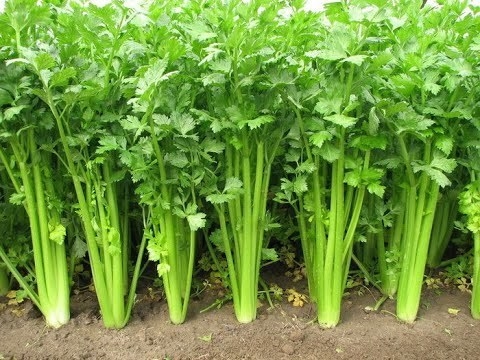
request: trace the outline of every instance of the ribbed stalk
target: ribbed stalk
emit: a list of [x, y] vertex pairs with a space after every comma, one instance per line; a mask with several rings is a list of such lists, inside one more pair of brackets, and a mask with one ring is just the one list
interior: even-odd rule
[[6, 264], [0, 264], [0, 296], [3, 296], [7, 294], [7, 293], [10, 289], [10, 279], [9, 281], [8, 271], [5, 265]]
[[474, 266], [472, 280], [472, 286], [471, 311], [472, 317], [476, 319], [480, 319], [480, 233], [474, 233]]

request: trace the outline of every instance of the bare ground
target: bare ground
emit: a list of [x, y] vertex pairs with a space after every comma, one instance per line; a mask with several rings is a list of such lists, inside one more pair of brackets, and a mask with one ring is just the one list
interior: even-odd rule
[[[270, 310], [266, 303], [259, 308], [258, 319], [251, 324], [239, 324], [234, 317], [232, 303], [205, 313], [198, 312], [213, 302], [216, 296], [212, 291], [203, 293], [199, 298], [192, 300], [187, 321], [182, 325], [173, 325], [169, 323], [166, 303], [154, 296], [140, 295], [130, 322], [123, 330], [108, 330], [103, 327], [99, 316], [94, 294], [88, 291], [74, 295], [72, 299], [72, 321], [58, 330], [46, 328], [43, 320], [28, 302], [15, 306], [2, 306], [0, 313], [0, 359], [149, 359], [368, 359], [480, 359], [480, 322], [471, 318], [469, 311], [470, 296], [452, 287], [439, 292], [425, 291], [418, 320], [413, 324], [408, 325], [400, 322], [394, 316], [395, 303], [387, 300], [380, 312], [366, 312], [365, 307], [374, 304], [377, 294], [370, 290], [354, 291], [345, 297], [341, 323], [334, 329], [322, 329], [312, 321], [315, 317], [314, 307], [308, 303], [303, 308], [294, 307], [285, 300], [278, 303]], [[449, 313], [448, 309], [460, 310], [456, 315]], [[0, 303], [6, 303], [8, 299], [0, 297]]]

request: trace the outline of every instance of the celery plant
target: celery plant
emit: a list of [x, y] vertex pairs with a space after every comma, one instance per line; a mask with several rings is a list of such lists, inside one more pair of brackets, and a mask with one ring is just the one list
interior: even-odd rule
[[[57, 200], [57, 190], [54, 184], [55, 164], [49, 152], [41, 148], [53, 140], [47, 133], [52, 127], [52, 120], [45, 111], [44, 107], [36, 103], [33, 97], [24, 91], [30, 86], [29, 75], [23, 65], [9, 64], [8, 61], [0, 67], [1, 78], [0, 87], [0, 104], [2, 108], [0, 115], [0, 127], [2, 146], [0, 150], [0, 163], [3, 165], [15, 194], [10, 196], [10, 201], [19, 205], [23, 205], [28, 215], [35, 267], [34, 272], [36, 283], [36, 292], [28, 283], [15, 266], [16, 259], [10, 259], [5, 248], [0, 243], [0, 257], [9, 270], [44, 316], [48, 326], [59, 327], [67, 323], [70, 317], [69, 299], [70, 289], [64, 240], [65, 228], [61, 221], [61, 202]], [[35, 40], [29, 36], [34, 28], [42, 30], [49, 9], [45, 6], [32, 3], [11, 2], [7, 4], [5, 13], [0, 15], [1, 21], [5, 27], [0, 36], [3, 60], [22, 56], [25, 50], [22, 46], [32, 46]], [[31, 11], [26, 13], [24, 7], [31, 4]]]
[[[433, 223], [441, 189], [451, 185], [448, 175], [452, 173], [457, 163], [453, 157], [454, 141], [459, 124], [470, 116], [468, 108], [471, 96], [469, 92], [471, 71], [464, 59], [450, 52], [463, 35], [458, 22], [458, 16], [465, 4], [449, 3], [437, 10], [425, 8], [419, 12], [416, 7], [404, 6], [403, 10], [410, 20], [409, 24], [391, 31], [389, 37], [392, 42], [391, 52], [396, 60], [392, 63], [388, 76], [381, 76], [383, 85], [383, 99], [377, 105], [388, 131], [392, 136], [390, 141], [393, 156], [382, 163], [396, 170], [397, 177], [393, 180], [395, 191], [404, 192], [404, 221], [393, 225], [402, 228], [401, 253], [400, 263], [401, 269], [398, 288], [397, 303], [397, 314], [400, 319], [407, 322], [414, 322], [418, 310], [425, 267], [430, 241], [440, 241], [432, 238]], [[439, 36], [436, 31], [429, 30], [449, 28], [449, 36]], [[409, 47], [413, 38], [418, 45], [414, 47]], [[460, 54], [464, 49], [460, 46], [455, 50]]]
[[480, 275], [480, 198], [480, 183], [477, 178], [478, 174], [472, 176], [472, 181], [460, 195], [460, 211], [467, 216], [467, 220], [466, 224], [468, 229], [472, 232], [474, 241], [474, 261], [472, 281], [473, 286], [471, 304], [471, 314], [476, 319], [480, 319], [480, 287], [479, 283]]
[[[198, 124], [189, 114], [174, 112], [168, 116], [154, 112], [156, 100], [154, 94], [160, 86], [158, 83], [151, 83], [146, 92], [140, 93], [140, 88], [137, 88], [139, 97], [134, 99], [136, 112], [141, 114], [143, 104], [147, 110], [140, 120], [131, 116], [123, 120], [123, 126], [134, 133], [132, 146], [122, 154], [122, 159], [130, 170], [134, 181], [138, 184], [136, 190], [145, 213], [144, 226], [144, 236], [148, 241], [149, 260], [160, 262], [157, 266], [158, 274], [162, 277], [172, 323], [179, 324], [184, 322], [187, 314], [194, 265], [197, 230], [205, 226], [205, 214], [199, 211], [196, 188], [202, 180], [204, 171], [202, 156], [209, 157], [210, 150], [216, 152], [216, 143], [200, 144], [196, 132]], [[148, 82], [149, 70], [140, 78], [140, 82]], [[151, 69], [157, 69], [154, 65]]]
[[219, 229], [210, 238], [225, 253], [228, 266], [228, 274], [237, 320], [245, 324], [256, 319], [258, 285], [265, 231], [268, 227], [267, 204], [272, 165], [285, 131], [286, 120], [280, 110], [278, 91], [261, 81], [267, 76], [275, 77], [277, 69], [272, 63], [283, 62], [285, 45], [279, 37], [285, 27], [278, 14], [282, 2], [253, 1], [247, 4], [241, 1], [231, 1], [224, 5], [215, 0], [210, 7], [201, 9], [193, 6], [181, 28], [183, 42], [193, 42], [191, 57], [197, 60], [198, 68], [196, 81], [203, 83], [205, 100], [196, 104], [195, 114], [209, 126], [208, 137], [213, 141], [220, 141], [224, 148], [215, 158], [218, 164], [210, 175], [210, 184], [201, 191], [215, 210], [215, 216]]
[[[285, 98], [289, 99], [291, 111], [295, 114], [296, 122], [289, 135], [290, 148], [287, 154], [286, 178], [282, 179], [282, 191], [277, 194], [277, 200], [292, 204], [298, 221], [309, 282], [309, 291], [317, 306], [317, 317], [321, 327], [335, 327], [339, 321], [342, 298], [350, 263], [355, 234], [366, 192], [381, 196], [384, 188], [380, 183], [384, 171], [371, 165], [372, 150], [386, 147], [386, 139], [378, 133], [378, 120], [363, 96], [368, 91], [362, 76], [369, 61], [368, 53], [363, 48], [369, 33], [360, 31], [361, 25], [343, 22], [348, 15], [339, 3], [331, 8], [329, 26], [316, 22], [316, 38], [322, 40], [306, 50], [303, 62], [298, 62], [298, 77], [297, 84], [285, 88]], [[368, 24], [366, 16], [363, 21]], [[361, 13], [355, 16], [365, 16]]]
[[473, 70], [469, 78], [462, 87], [460, 91], [468, 93], [468, 101], [464, 100], [458, 107], [465, 113], [470, 115], [462, 124], [458, 146], [461, 150], [462, 157], [459, 161], [468, 170], [469, 176], [468, 183], [459, 196], [459, 211], [466, 215], [466, 226], [473, 236], [473, 247], [474, 261], [472, 283], [471, 315], [476, 319], [480, 319], [480, 213], [480, 146], [479, 142], [480, 134], [480, 109], [478, 100], [480, 95], [478, 84], [480, 77], [480, 64], [479, 60], [480, 44], [477, 30], [480, 26], [479, 7], [472, 7], [470, 13], [462, 18], [459, 27], [464, 32], [463, 43], [464, 57], [466, 61], [464, 65], [470, 65], [469, 70]]
[[[141, 244], [131, 284], [128, 284], [129, 249], [128, 212], [122, 205], [124, 187], [121, 181], [125, 174], [115, 159], [116, 152], [125, 143], [120, 128], [114, 120], [120, 118], [123, 103], [117, 90], [121, 80], [113, 63], [114, 56], [125, 39], [123, 33], [136, 13], [129, 13], [129, 9], [113, 4], [104, 8], [89, 6], [87, 14], [82, 7], [72, 5], [48, 19], [52, 32], [38, 34], [36, 46], [32, 44], [28, 51], [20, 51], [23, 58], [12, 60], [17, 63], [25, 63], [32, 74], [31, 92], [47, 106], [59, 135], [58, 148], [54, 149], [71, 178], [75, 192], [79, 215], [82, 221], [94, 283], [105, 327], [119, 328], [124, 326], [129, 318], [134, 299], [145, 240]], [[52, 7], [50, 15], [56, 11]], [[124, 71], [129, 71], [127, 66]]]
[[[202, 140], [199, 135], [200, 123], [189, 114], [200, 88], [191, 81], [191, 60], [185, 54], [185, 50], [175, 36], [175, 30], [172, 26], [176, 21], [158, 23], [165, 12], [175, 16], [171, 9], [178, 5], [174, 2], [153, 5], [149, 10], [147, 22], [135, 29], [139, 42], [136, 47], [143, 49], [134, 57], [138, 71], [128, 81], [135, 85], [130, 95], [131, 114], [120, 121], [128, 136], [128, 147], [122, 152], [121, 159], [131, 173], [137, 195], [144, 212], [144, 237], [148, 242], [149, 259], [157, 262], [157, 272], [163, 281], [171, 322], [175, 324], [183, 323], [187, 315], [195, 258], [195, 251], [197, 240], [197, 230], [204, 227], [206, 221], [197, 198], [198, 188], [211, 161], [211, 154], [222, 150], [222, 145], [211, 141]], [[171, 47], [164, 47], [165, 42]]]

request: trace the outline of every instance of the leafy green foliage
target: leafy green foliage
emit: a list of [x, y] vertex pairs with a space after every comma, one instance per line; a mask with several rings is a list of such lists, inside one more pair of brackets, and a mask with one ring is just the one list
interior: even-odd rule
[[[281, 220], [298, 230], [312, 300], [316, 302], [321, 326], [332, 327], [339, 321], [340, 305], [351, 260], [378, 286], [390, 297], [398, 291], [399, 318], [413, 322], [418, 305], [427, 251], [436, 247], [434, 223], [442, 193], [471, 184], [460, 200], [471, 231], [477, 233], [474, 190], [480, 173], [478, 103], [479, 62], [478, 9], [462, 1], [444, 1], [441, 6], [420, 8], [420, 2], [390, 2], [354, 0], [329, 4], [322, 13], [303, 11], [304, 1], [229, 0], [125, 2], [114, 1], [101, 7], [81, 2], [36, 2], [32, 0], [10, 0], [0, 18], [0, 169], [3, 200], [24, 208], [29, 216], [36, 272], [48, 259], [40, 245], [69, 248], [72, 264], [88, 250], [93, 279], [106, 327], [124, 327], [131, 311], [144, 247], [163, 280], [172, 322], [181, 323], [186, 317], [198, 241], [204, 238], [222, 282], [230, 288], [238, 320], [245, 322], [255, 319], [261, 262], [277, 261], [279, 254], [269, 242], [284, 225], [271, 215], [272, 199], [291, 208]], [[39, 295], [27, 290], [38, 306], [44, 302], [42, 273], [36, 275]], [[131, 223], [142, 236], [139, 244], [131, 243]], [[128, 276], [133, 254], [138, 254], [132, 277]], [[143, 215], [132, 219], [132, 205]]]

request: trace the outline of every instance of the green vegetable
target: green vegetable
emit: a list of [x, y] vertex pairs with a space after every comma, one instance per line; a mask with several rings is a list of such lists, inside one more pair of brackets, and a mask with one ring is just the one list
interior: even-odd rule
[[[267, 216], [267, 204], [272, 166], [281, 142], [288, 126], [288, 119], [283, 119], [282, 106], [279, 102], [278, 91], [261, 80], [276, 76], [277, 66], [275, 61], [285, 64], [283, 58], [287, 49], [278, 36], [287, 28], [278, 14], [282, 4], [275, 2], [254, 1], [249, 3], [234, 0], [222, 7], [219, 2], [192, 15], [184, 28], [184, 42], [193, 41], [193, 57], [199, 60], [198, 81], [203, 82], [206, 104], [199, 103], [193, 112], [209, 127], [204, 134], [210, 142], [223, 144], [214, 161], [218, 164], [209, 174], [206, 186], [201, 191], [207, 202], [213, 206], [218, 229], [210, 238], [224, 252], [228, 266], [228, 277], [233, 299], [236, 317], [242, 323], [252, 322], [256, 316], [259, 276], [265, 232], [269, 227]], [[277, 56], [276, 60], [272, 62], [272, 56]]]
[[[44, 6], [49, 14], [41, 19], [50, 25], [51, 30], [62, 42], [54, 42], [47, 32], [38, 32], [37, 37], [27, 50], [18, 45], [20, 58], [9, 61], [19, 67], [24, 65], [31, 72], [27, 89], [47, 106], [41, 110], [48, 119], [52, 118], [58, 132], [58, 142], [53, 143], [55, 147], [52, 151], [56, 153], [71, 179], [86, 240], [93, 278], [105, 327], [120, 328], [128, 321], [133, 304], [145, 240], [140, 245], [137, 261], [130, 285], [128, 280], [129, 252], [128, 210], [123, 209], [129, 202], [122, 203], [123, 195], [128, 189], [122, 181], [125, 171], [117, 166], [114, 154], [125, 144], [121, 132], [111, 119], [122, 116], [122, 99], [111, 94], [121, 82], [114, 72], [113, 56], [125, 39], [122, 34], [128, 23], [128, 9], [113, 5], [102, 9], [90, 6], [87, 14], [82, 6], [73, 6], [54, 17], [55, 9]], [[37, 8], [33, 2], [29, 7], [21, 8], [22, 14], [28, 14], [30, 7]], [[55, 223], [51, 223], [54, 227], [51, 234], [56, 237], [59, 233]], [[121, 20], [118, 27], [111, 20], [117, 17]], [[95, 51], [91, 51], [91, 40], [95, 42]], [[38, 231], [32, 227], [32, 236]], [[42, 220], [40, 225], [49, 223]], [[61, 281], [48, 281], [53, 284]], [[27, 193], [27, 202], [31, 196]]]
[[[57, 191], [51, 171], [53, 162], [50, 153], [41, 148], [52, 139], [48, 134], [52, 126], [51, 118], [46, 116], [30, 95], [21, 90], [29, 85], [28, 74], [23, 65], [15, 65], [8, 61], [0, 66], [1, 79], [0, 88], [2, 112], [0, 114], [0, 140], [3, 144], [0, 148], [0, 162], [4, 168], [15, 193], [10, 196], [10, 201], [18, 205], [23, 205], [28, 215], [35, 267], [34, 273], [37, 287], [36, 293], [15, 266], [16, 259], [10, 259], [1, 243], [0, 246], [0, 257], [13, 275], [45, 317], [48, 326], [59, 327], [67, 323], [70, 317], [69, 300], [70, 291], [65, 246], [64, 242], [65, 228], [61, 220], [62, 205], [57, 200]], [[20, 56], [23, 52], [22, 43], [27, 34], [37, 25], [42, 27], [46, 6], [35, 6], [26, 21], [22, 17], [23, 4], [13, 2], [7, 4], [6, 13], [1, 15], [1, 20], [6, 27], [1, 39], [4, 51], [2, 55], [4, 60], [6, 54]], [[6, 38], [13, 35], [14, 42], [5, 43]]]
[[[387, 140], [378, 133], [375, 117], [369, 116], [374, 110], [363, 97], [368, 88], [365, 81], [368, 75], [363, 73], [369, 60], [368, 53], [361, 48], [370, 33], [359, 31], [355, 23], [343, 23], [342, 15], [348, 16], [342, 8], [334, 8], [339, 12], [333, 12], [328, 25], [324, 25], [316, 20], [310, 26], [318, 31], [312, 35], [294, 30], [297, 37], [308, 44], [310, 35], [322, 40], [315, 49], [305, 52], [306, 56], [297, 62], [298, 79], [295, 85], [286, 87], [284, 97], [289, 99], [291, 111], [295, 114], [296, 122], [289, 135], [290, 147], [285, 157], [287, 178], [282, 179], [281, 192], [277, 193], [277, 201], [290, 203], [293, 207], [297, 218], [308, 277], [310, 295], [317, 303], [317, 315], [320, 325], [327, 328], [336, 326], [340, 319], [341, 302], [349, 269], [355, 234], [366, 192], [382, 196], [384, 188], [380, 183], [384, 171], [372, 166], [370, 161], [372, 150], [385, 148]], [[365, 17], [364, 22], [374, 28]], [[298, 13], [300, 19], [305, 15]]]
[[[393, 91], [388, 97], [396, 102], [384, 108], [387, 125], [395, 137], [396, 148], [402, 164], [399, 170], [405, 174], [404, 181], [406, 191], [405, 216], [403, 227], [401, 269], [397, 300], [397, 314], [400, 319], [412, 323], [415, 319], [419, 304], [424, 273], [430, 241], [440, 241], [432, 238], [432, 229], [440, 190], [452, 184], [449, 176], [457, 166], [453, 144], [459, 124], [470, 116], [468, 107], [471, 103], [469, 91], [469, 65], [461, 58], [451, 52], [456, 45], [454, 37], [435, 36], [432, 31], [430, 36], [425, 36], [425, 23], [435, 29], [450, 23], [450, 31], [457, 36], [462, 36], [463, 26], [458, 20], [458, 11], [463, 11], [460, 5], [452, 3], [447, 4], [438, 11], [424, 9], [420, 12], [413, 8], [407, 10], [412, 20], [409, 25], [401, 28], [393, 39], [396, 63], [387, 81]], [[415, 49], [409, 48], [408, 44], [412, 38], [413, 33], [418, 44]], [[432, 50], [436, 55], [432, 56]], [[398, 187], [400, 182], [396, 180]]]
[[476, 319], [480, 319], [480, 286], [479, 282], [480, 276], [480, 199], [480, 183], [477, 179], [470, 183], [460, 195], [460, 211], [467, 216], [467, 220], [466, 224], [468, 229], [472, 232], [474, 240], [474, 261], [472, 281], [473, 286], [471, 304], [471, 314]]
[[[159, 26], [160, 17], [165, 12], [174, 15], [173, 9], [180, 4], [173, 2], [151, 5], [148, 21], [136, 29], [142, 32], [137, 45], [144, 49], [142, 54], [137, 56], [138, 70], [129, 80], [135, 87], [130, 102], [132, 115], [128, 115], [119, 122], [128, 135], [128, 147], [121, 153], [121, 159], [131, 173], [139, 200], [144, 212], [143, 235], [148, 242], [149, 259], [156, 262], [158, 275], [162, 278], [169, 309], [170, 321], [175, 324], [184, 323], [187, 314], [194, 266], [198, 230], [206, 225], [206, 215], [200, 209], [201, 204], [198, 198], [198, 191], [207, 168], [212, 165], [211, 154], [222, 150], [222, 145], [199, 137], [200, 123], [189, 112], [201, 90], [200, 86], [192, 83], [191, 78], [193, 61], [186, 56], [185, 49], [177, 37], [171, 23], [165, 21]], [[158, 41], [169, 42], [171, 48], [156, 49]]]
[[[105, 327], [121, 328], [129, 321], [145, 248], [163, 283], [172, 324], [186, 321], [198, 248], [210, 251], [212, 265], [202, 256], [202, 269], [213, 270], [230, 291], [221, 302], [232, 297], [237, 319], [245, 323], [256, 319], [261, 267], [278, 259], [274, 243], [285, 245], [284, 253], [295, 254], [292, 239], [300, 239], [311, 300], [316, 304], [320, 326], [335, 327], [340, 320], [341, 302], [351, 268], [359, 271], [384, 294], [376, 309], [386, 298], [397, 296], [397, 317], [410, 323], [416, 319], [427, 259], [431, 267], [439, 264], [456, 223], [458, 207], [477, 244], [476, 223], [479, 134], [478, 94], [480, 46], [478, 8], [465, 1], [446, 0], [434, 9], [417, 1], [386, 2], [357, 0], [330, 3], [320, 13], [304, 11], [304, 1], [229, 0], [126, 2], [112, 2], [101, 7], [81, 2], [36, 2], [32, 0], [10, 0], [0, 18], [0, 195], [2, 239], [0, 245], [1, 259], [53, 327], [68, 321], [69, 287], [86, 249]], [[477, 272], [480, 255], [476, 256], [472, 313], [478, 317]], [[456, 195], [465, 187], [459, 205]]]

